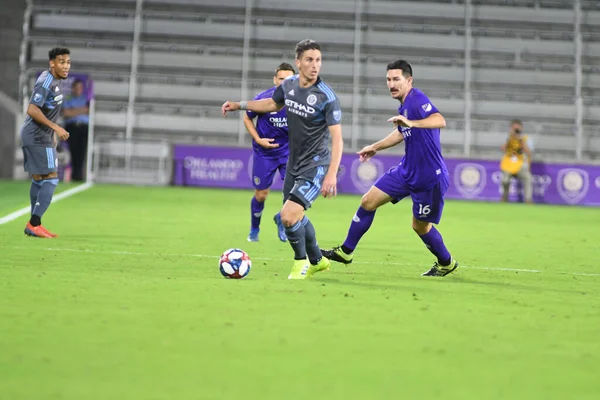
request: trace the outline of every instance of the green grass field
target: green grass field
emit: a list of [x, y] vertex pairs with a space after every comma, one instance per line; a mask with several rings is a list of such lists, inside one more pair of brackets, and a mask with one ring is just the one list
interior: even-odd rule
[[[378, 212], [373, 227], [360, 244], [352, 266], [337, 265], [309, 281], [287, 281], [292, 255], [289, 245], [279, 242], [271, 218], [278, 208], [281, 194], [273, 193], [265, 208], [260, 243], [247, 243], [250, 192], [183, 188], [152, 188], [101, 185], [53, 204], [42, 221], [61, 237], [53, 240], [28, 238], [22, 233], [27, 216], [0, 226], [0, 399], [9, 399], [371, 399], [597, 399], [600, 390], [600, 268], [598, 264], [600, 209], [448, 201], [440, 228], [448, 247], [463, 266], [445, 279], [420, 277], [434, 259], [411, 229], [410, 202], [386, 206]], [[323, 247], [341, 243], [360, 197], [341, 196], [332, 200], [319, 199], [309, 213]], [[218, 255], [229, 247], [241, 247], [252, 256], [253, 267], [247, 279], [236, 281], [222, 279], [217, 266]], [[0, 217], [28, 204], [28, 183], [0, 182]]]

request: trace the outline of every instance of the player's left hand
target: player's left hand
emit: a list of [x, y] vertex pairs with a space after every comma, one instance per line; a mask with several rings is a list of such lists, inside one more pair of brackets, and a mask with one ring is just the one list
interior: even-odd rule
[[333, 197], [337, 195], [337, 177], [335, 173], [331, 174], [327, 173], [323, 181], [322, 189], [321, 191], [322, 195], [326, 198]]
[[414, 125], [413, 121], [409, 120], [405, 117], [402, 115], [398, 115], [396, 116], [391, 118], [386, 121], [391, 122], [393, 122], [395, 125], [405, 127], [412, 128]]

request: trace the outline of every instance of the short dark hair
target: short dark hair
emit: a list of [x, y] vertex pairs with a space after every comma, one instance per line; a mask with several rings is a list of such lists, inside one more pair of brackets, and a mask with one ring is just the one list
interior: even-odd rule
[[73, 81], [71, 86], [73, 87], [74, 86], [78, 84], [82, 84], [83, 86], [84, 81], [78, 78]]
[[393, 62], [392, 62], [387, 65], [387, 71], [392, 70], [398, 69], [403, 71], [403, 76], [406, 78], [412, 77], [413, 75], [411, 64], [404, 60], [397, 60]]
[[523, 125], [521, 120], [520, 119], [516, 119], [516, 118], [512, 120], [511, 121], [511, 125], [517, 124], [522, 125]]
[[276, 74], [280, 71], [290, 71], [295, 74], [296, 72], [292, 65], [284, 62], [279, 65], [276, 70], [275, 73]]
[[321, 51], [320, 45], [315, 41], [310, 39], [306, 39], [301, 41], [295, 46], [296, 59], [300, 59], [303, 53], [308, 50], [317, 50]]
[[67, 48], [55, 47], [50, 50], [48, 54], [49, 56], [49, 60], [53, 60], [56, 59], [57, 56], [64, 55], [70, 55], [70, 50]]

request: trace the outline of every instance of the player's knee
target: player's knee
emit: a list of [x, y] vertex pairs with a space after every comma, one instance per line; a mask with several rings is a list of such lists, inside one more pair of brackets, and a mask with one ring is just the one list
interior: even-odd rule
[[259, 202], [265, 202], [267, 198], [268, 194], [268, 190], [256, 190], [255, 195], [256, 200]]
[[367, 194], [363, 195], [362, 199], [361, 200], [361, 207], [366, 210], [368, 211], [372, 211], [376, 210], [378, 206], [376, 200], [367, 193]]
[[38, 174], [33, 174], [32, 177], [33, 180], [38, 181], [58, 178], [58, 176], [57, 172], [51, 172], [48, 174], [42, 174], [44, 175]]
[[420, 221], [413, 218], [412, 227], [413, 229], [417, 234], [421, 236], [426, 234], [430, 231], [432, 224], [428, 222], [424, 221]]
[[281, 220], [283, 224], [286, 228], [290, 227], [294, 225], [301, 219], [301, 215], [299, 215], [291, 210], [287, 210], [284, 208], [281, 212], [280, 214]]
[[291, 227], [297, 223], [303, 218], [304, 214], [304, 207], [301, 203], [300, 199], [292, 195], [288, 201], [284, 205], [280, 213], [280, 215], [282, 222], [285, 227]]

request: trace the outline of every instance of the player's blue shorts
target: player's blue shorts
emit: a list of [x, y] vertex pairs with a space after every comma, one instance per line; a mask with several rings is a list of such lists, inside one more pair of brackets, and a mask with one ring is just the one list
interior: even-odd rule
[[444, 205], [444, 195], [449, 187], [448, 177], [442, 174], [439, 181], [434, 186], [427, 190], [421, 191], [414, 191], [409, 188], [404, 181], [398, 167], [393, 167], [379, 178], [373, 185], [378, 188], [391, 197], [394, 204], [406, 197], [410, 195], [413, 202], [413, 216], [418, 220], [429, 222], [437, 224], [440, 222]]
[[252, 177], [253, 185], [255, 189], [260, 190], [268, 189], [273, 183], [274, 177], [278, 169], [282, 180], [285, 178], [287, 158], [289, 157], [286, 155], [275, 158], [266, 158], [255, 152], [253, 156]]
[[22, 147], [24, 159], [24, 169], [31, 174], [38, 175], [46, 175], [50, 173], [58, 171], [58, 159], [56, 149], [52, 147], [34, 146], [24, 146]]
[[297, 176], [287, 173], [285, 177], [283, 188], [283, 196], [284, 202], [287, 201], [292, 194], [302, 202], [306, 211], [312, 204], [314, 202], [321, 192], [322, 184], [324, 178], [328, 170], [328, 166], [319, 166], [304, 172]]

